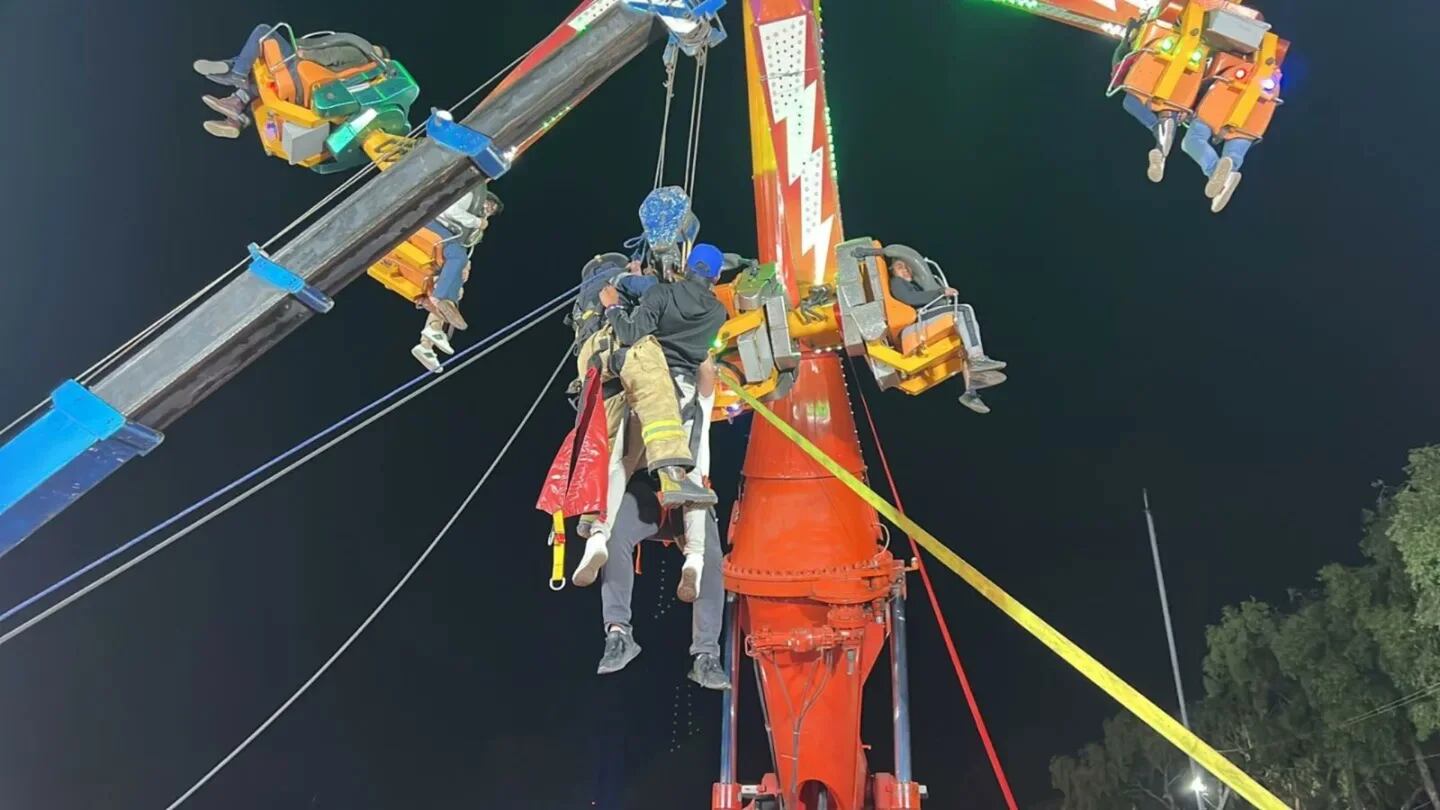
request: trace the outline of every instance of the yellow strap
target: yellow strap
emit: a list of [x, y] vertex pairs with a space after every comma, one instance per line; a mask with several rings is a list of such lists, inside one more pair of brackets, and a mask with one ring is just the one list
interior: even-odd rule
[[1031, 611], [842, 467], [757, 399], [748, 394], [730, 374], [722, 372], [721, 380], [754, 410], [861, 498], [915, 539], [928, 551], [1007, 615], [1140, 719], [1260, 810], [1290, 810], [1285, 804], [1164, 711]]
[[564, 530], [564, 514], [562, 510], [558, 510], [552, 514], [552, 531], [550, 542], [552, 549], [552, 571], [549, 585], [552, 590], [558, 591], [564, 588], [565, 582], [565, 550], [566, 540]]
[[1263, 36], [1261, 48], [1255, 60], [1255, 66], [1251, 73], [1238, 101], [1223, 126], [1233, 129], [1242, 129], [1249, 118], [1259, 100], [1264, 81], [1272, 77], [1276, 73], [1275, 59], [1278, 49], [1278, 37], [1271, 32]]
[[1177, 41], [1175, 48], [1169, 56], [1170, 61], [1164, 69], [1154, 91], [1152, 98], [1169, 101], [1181, 77], [1191, 65], [1190, 58], [1193, 52], [1201, 46], [1201, 36], [1204, 20], [1204, 12], [1196, 2], [1188, 2], [1183, 9], [1175, 32]]

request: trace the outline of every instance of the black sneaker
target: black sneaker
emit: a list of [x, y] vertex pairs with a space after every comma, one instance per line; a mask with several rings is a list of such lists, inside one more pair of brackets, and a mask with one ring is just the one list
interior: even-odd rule
[[707, 689], [719, 691], [726, 691], [731, 689], [730, 679], [725, 673], [718, 656], [710, 654], [700, 654], [695, 656], [693, 667], [688, 676], [690, 680]]
[[607, 634], [603, 656], [597, 669], [597, 674], [612, 674], [623, 669], [640, 654], [641, 648], [628, 631], [616, 629], [611, 631]]

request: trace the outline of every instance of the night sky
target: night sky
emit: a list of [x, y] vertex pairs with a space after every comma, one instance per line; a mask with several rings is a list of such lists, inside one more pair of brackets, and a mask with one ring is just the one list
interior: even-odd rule
[[[912, 244], [938, 259], [981, 317], [990, 354], [1010, 362], [1010, 382], [986, 395], [995, 412], [980, 418], [958, 406], [950, 389], [917, 399], [871, 391], [907, 507], [920, 522], [1162, 705], [1174, 704], [1139, 492], [1151, 489], [1189, 690], [1198, 695], [1204, 626], [1244, 597], [1280, 599], [1328, 560], [1352, 561], [1374, 479], [1398, 480], [1407, 448], [1440, 440], [1435, 254], [1430, 45], [1440, 12], [1412, 4], [1405, 18], [1327, 0], [1267, 0], [1260, 5], [1292, 48], [1284, 107], [1224, 216], [1209, 215], [1198, 171], [1178, 152], [1161, 187], [1144, 180], [1146, 136], [1103, 91], [1112, 43], [987, 2], [834, 0], [825, 7], [829, 85], [846, 233]], [[487, 465], [569, 342], [558, 320], [478, 364], [0, 651], [0, 809], [163, 808], [245, 736], [321, 663], [397, 580]], [[452, 103], [551, 30], [575, 4], [564, 0], [408, 6], [373, 1], [246, 2], [0, 2], [6, 266], [0, 280], [0, 424], [19, 413], [235, 262], [338, 183], [265, 158], [250, 135], [235, 143], [206, 137], [193, 58], [230, 56], [257, 20], [357, 32], [391, 48], [422, 84], [416, 112]], [[689, 615], [671, 597], [679, 558], [651, 549], [635, 601], [642, 657], [620, 678], [593, 676], [602, 643], [597, 590], [547, 591], [546, 518], [530, 509], [542, 475], [573, 414], [556, 388], [498, 473], [404, 594], [308, 696], [188, 804], [191, 808], [583, 808], [608, 791], [632, 809], [704, 807], [718, 767], [718, 698], [683, 684]], [[0, 562], [0, 607], [7, 607], [418, 373], [408, 352], [423, 317], [376, 284], [365, 282], [169, 430], [166, 441]], [[638, 232], [634, 211], [652, 180], [663, 76], [657, 48], [627, 67], [531, 151], [497, 187], [508, 205], [479, 252], [465, 305], [474, 341], [573, 284], [582, 261]], [[1047, 760], [1094, 738], [1115, 705], [958, 581], [938, 571], [942, 599], [1022, 805], [1048, 797]], [[1002, 806], [926, 606], [912, 606], [916, 771], [940, 809]], [[738, 36], [713, 55], [696, 204], [709, 241], [754, 254], [742, 45]], [[888, 685], [881, 669], [870, 685], [867, 724], [876, 770], [889, 770]], [[749, 426], [716, 429], [718, 487], [728, 504]], [[747, 703], [741, 779], [757, 781], [769, 759], [753, 698]]]

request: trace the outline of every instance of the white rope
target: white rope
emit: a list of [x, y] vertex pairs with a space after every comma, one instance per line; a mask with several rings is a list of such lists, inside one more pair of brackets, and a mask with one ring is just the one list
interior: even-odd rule
[[696, 96], [692, 103], [693, 119], [692, 143], [687, 155], [687, 162], [685, 188], [687, 195], [693, 202], [696, 177], [698, 173], [698, 161], [706, 82], [708, 74], [708, 51], [702, 50], [697, 57], [697, 65]]
[[175, 810], [199, 790], [273, 724], [319, 680], [325, 673], [354, 643], [398, 594], [427, 559], [468, 507], [516, 440], [563, 369], [568, 365], [572, 349], [567, 349], [551, 375], [517, 426], [484, 473], [450, 518], [399, 581], [355, 630], [323, 664], [276, 710], [236, 747], [170, 805], [166, 810]]
[[[82, 384], [87, 384], [109, 369], [117, 359], [169, 324], [218, 287], [227, 282], [248, 264], [248, 256], [222, 273], [207, 285], [81, 373], [75, 378]], [[374, 163], [370, 163], [353, 175], [263, 243], [260, 247], [267, 249], [377, 169]], [[460, 108], [511, 70], [533, 52], [533, 47], [471, 91], [453, 106]], [[48, 399], [42, 399], [0, 431], [2, 437], [48, 405]], [[407, 136], [413, 138], [425, 127], [421, 124], [413, 128]]]
[[676, 70], [678, 59], [669, 59], [666, 64], [666, 70], [667, 76], [665, 84], [666, 96], [660, 135], [656, 170], [652, 190], [659, 189], [663, 180], [668, 142], [668, 129], [674, 97]]
[[0, 647], [46, 619], [223, 514], [266, 487], [432, 388], [451, 378], [453, 374], [489, 354], [535, 326], [546, 318], [572, 306], [572, 302], [567, 295], [565, 300], [538, 314], [530, 321], [491, 345], [467, 358], [453, 368], [453, 372], [438, 376], [288, 465], [228, 501], [203, 517], [170, 535], [161, 542], [37, 614], [0, 637]]

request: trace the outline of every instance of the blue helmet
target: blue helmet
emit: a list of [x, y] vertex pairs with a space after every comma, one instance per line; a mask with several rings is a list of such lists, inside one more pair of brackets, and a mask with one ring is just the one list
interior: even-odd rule
[[706, 243], [695, 244], [690, 253], [686, 266], [686, 272], [713, 281], [719, 278], [724, 262], [724, 255], [716, 246]]

